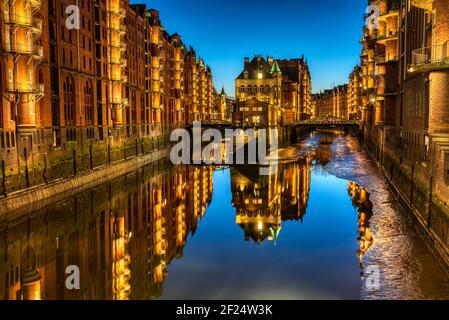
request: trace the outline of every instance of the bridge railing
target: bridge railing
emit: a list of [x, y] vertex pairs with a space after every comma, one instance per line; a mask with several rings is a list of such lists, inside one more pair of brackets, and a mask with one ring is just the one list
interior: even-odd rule
[[359, 123], [355, 120], [349, 120], [334, 118], [319, 118], [317, 119], [310, 119], [303, 121], [302, 121], [297, 124], [304, 125], [355, 125]]

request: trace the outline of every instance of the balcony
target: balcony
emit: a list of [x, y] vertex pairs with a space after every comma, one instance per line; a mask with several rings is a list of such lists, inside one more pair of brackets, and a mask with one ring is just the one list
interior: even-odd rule
[[113, 97], [112, 99], [111, 97], [110, 103], [116, 105], [126, 106], [130, 103], [128, 103], [128, 99], [126, 98], [119, 98]]
[[35, 59], [42, 59], [43, 57], [43, 47], [38, 45], [33, 44], [13, 43], [6, 43], [5, 46], [5, 51], [14, 54], [32, 55]]
[[115, 64], [119, 65], [123, 67], [126, 67], [127, 65], [127, 59], [123, 58], [120, 58], [112, 57], [109, 62], [111, 64]]
[[388, 22], [386, 21], [390, 18], [396, 17], [397, 19], [399, 16], [399, 10], [391, 9], [389, 11], [384, 14], [380, 15], [379, 17], [379, 21], [384, 22]]
[[412, 54], [412, 63], [409, 69], [409, 72], [414, 73], [418, 73], [444, 69], [449, 69], [449, 42], [445, 42], [444, 44], [421, 48], [413, 51]]
[[126, 75], [119, 74], [115, 74], [110, 77], [111, 81], [118, 82], [127, 82], [128, 80], [128, 76]]
[[44, 92], [44, 84], [33, 84], [29, 82], [7, 82], [7, 91], [9, 92], [28, 93], [43, 94]]
[[382, 54], [383, 55], [378, 55], [375, 57], [375, 61], [377, 65], [384, 64], [390, 62], [397, 62], [398, 60], [398, 56], [396, 55], [390, 54], [386, 55]]
[[29, 4], [30, 2], [31, 7], [36, 9], [41, 7], [41, 0], [29, 0]]
[[433, 3], [434, 0], [412, 0], [412, 5], [418, 8], [424, 9], [425, 10], [432, 11], [432, 7]]
[[5, 12], [4, 16], [4, 20], [5, 24], [7, 24], [25, 27], [31, 28], [36, 32], [41, 32], [42, 30], [42, 19], [36, 17], [30, 16], [26, 16], [11, 14], [6, 14]]
[[118, 6], [110, 6], [108, 9], [108, 11], [112, 14], [117, 15], [122, 18], [125, 18], [127, 13], [126, 9], [122, 8], [121, 8]]
[[398, 35], [399, 33], [398, 28], [389, 28], [386, 30], [378, 33], [377, 42], [382, 44], [383, 43], [390, 40], [396, 40], [398, 39]]
[[113, 40], [114, 41], [110, 41], [109, 43], [111, 47], [118, 48], [124, 50], [126, 50], [126, 43], [121, 41]]

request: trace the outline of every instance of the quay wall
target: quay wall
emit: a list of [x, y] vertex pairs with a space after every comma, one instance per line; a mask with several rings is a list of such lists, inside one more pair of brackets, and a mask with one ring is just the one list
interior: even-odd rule
[[440, 259], [447, 270], [449, 270], [449, 208], [447, 205], [447, 195], [436, 192], [434, 186], [435, 180], [432, 176], [430, 168], [424, 163], [417, 163], [409, 164], [401, 157], [399, 152], [395, 152], [395, 146], [375, 136], [372, 138], [365, 134], [363, 138], [363, 145], [366, 151], [382, 170], [387, 181], [402, 207], [413, 216], [418, 231], [427, 244], [431, 249]]
[[112, 179], [168, 156], [170, 144], [169, 135], [161, 135], [153, 138], [135, 139], [124, 139], [117, 143], [99, 142], [93, 143], [82, 148], [78, 148], [74, 145], [59, 149], [52, 153], [40, 156], [34, 159], [31, 157], [20, 166], [19, 170], [15, 166], [6, 167], [3, 161], [0, 172], [1, 190], [0, 205], [0, 215], [7, 213], [12, 214], [24, 207], [29, 207], [38, 203], [44, 206], [91, 187], [108, 179]]

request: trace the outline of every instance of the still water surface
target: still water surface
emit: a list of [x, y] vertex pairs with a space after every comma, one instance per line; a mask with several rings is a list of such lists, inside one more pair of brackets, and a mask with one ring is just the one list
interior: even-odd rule
[[[239, 299], [394, 299], [449, 299], [449, 277], [418, 235], [408, 214], [401, 209], [389, 191], [379, 170], [363, 152], [354, 138], [339, 134], [315, 133], [301, 143], [281, 150], [282, 161], [277, 172], [270, 176], [260, 176], [256, 167], [240, 166], [219, 168], [186, 166], [174, 167], [163, 161], [50, 206], [19, 216], [0, 218], [0, 284], [0, 299]], [[69, 265], [80, 266], [81, 290], [68, 291], [65, 287], [65, 268]]]

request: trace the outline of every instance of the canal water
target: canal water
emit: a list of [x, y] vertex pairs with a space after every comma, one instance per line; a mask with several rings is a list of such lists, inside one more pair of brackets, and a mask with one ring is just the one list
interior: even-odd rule
[[[260, 176], [257, 168], [249, 166], [217, 167], [173, 166], [165, 160], [47, 207], [0, 217], [0, 299], [324, 299], [449, 299], [449, 276], [419, 236], [411, 216], [402, 210], [388, 189], [380, 171], [362, 150], [354, 137], [336, 133], [316, 132], [298, 144], [280, 150], [281, 160], [277, 172], [269, 176]], [[67, 290], [67, 279], [71, 274], [68, 265], [79, 269], [80, 290]]]

